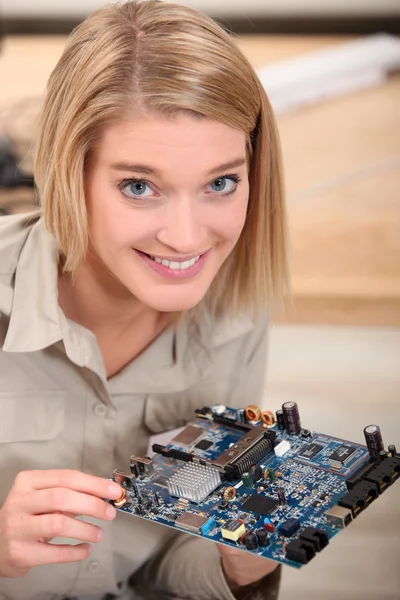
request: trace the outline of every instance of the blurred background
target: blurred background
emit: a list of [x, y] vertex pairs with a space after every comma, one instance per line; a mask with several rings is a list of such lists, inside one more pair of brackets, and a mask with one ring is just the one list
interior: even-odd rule
[[[273, 313], [263, 408], [275, 410], [287, 399], [298, 402], [304, 427], [363, 443], [363, 428], [370, 423], [380, 424], [386, 445], [400, 442], [400, 10], [399, 0], [228, 0], [188, 0], [184, 2], [207, 12], [235, 34], [237, 42], [258, 71], [276, 112], [282, 140], [289, 213], [293, 294], [292, 302]], [[0, 213], [26, 212], [35, 206], [32, 181], [32, 144], [35, 138], [35, 120], [47, 79], [62, 51], [67, 34], [90, 11], [106, 3], [99, 0], [2, 0], [0, 30]], [[284, 569], [281, 600], [400, 600], [400, 484], [392, 487], [304, 570]]]

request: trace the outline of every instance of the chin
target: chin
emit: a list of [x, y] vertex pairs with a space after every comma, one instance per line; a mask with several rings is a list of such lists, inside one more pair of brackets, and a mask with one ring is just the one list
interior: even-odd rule
[[202, 293], [199, 292], [190, 294], [183, 291], [180, 295], [178, 290], [174, 290], [174, 293], [168, 293], [168, 290], [161, 294], [161, 293], [139, 298], [145, 305], [159, 312], [181, 312], [191, 310], [200, 303], [203, 299], [207, 290]]

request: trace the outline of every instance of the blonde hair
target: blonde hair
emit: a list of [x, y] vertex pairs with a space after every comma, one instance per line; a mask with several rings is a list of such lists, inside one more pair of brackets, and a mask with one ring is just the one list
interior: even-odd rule
[[100, 138], [105, 127], [133, 110], [151, 110], [163, 115], [172, 115], [184, 111], [194, 116], [213, 119], [244, 132], [247, 137], [250, 191], [247, 220], [239, 241], [215, 278], [204, 300], [213, 315], [233, 315], [254, 310], [265, 312], [269, 303], [287, 289], [286, 219], [279, 140], [274, 116], [266, 94], [254, 70], [227, 32], [207, 16], [191, 8], [158, 0], [137, 0], [107, 6], [94, 12], [74, 30], [59, 61], [50, 77], [40, 119], [35, 171], [35, 177], [45, 225], [57, 240], [65, 272], [73, 272], [85, 261], [88, 245], [88, 221], [85, 198], [85, 169], [90, 151]]

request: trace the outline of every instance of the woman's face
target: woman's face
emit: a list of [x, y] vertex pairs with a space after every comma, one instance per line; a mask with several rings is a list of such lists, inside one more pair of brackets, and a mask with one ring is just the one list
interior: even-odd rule
[[168, 119], [160, 116], [147, 116], [112, 125], [105, 131], [100, 143], [92, 155], [86, 181], [89, 222], [90, 248], [88, 260], [94, 252], [97, 274], [107, 280], [111, 271], [115, 285], [147, 306], [159, 311], [180, 311], [192, 308], [201, 301], [221, 266], [236, 244], [245, 222], [249, 191], [247, 171], [245, 134], [223, 124], [207, 119], [197, 120], [189, 116], [181, 114]]

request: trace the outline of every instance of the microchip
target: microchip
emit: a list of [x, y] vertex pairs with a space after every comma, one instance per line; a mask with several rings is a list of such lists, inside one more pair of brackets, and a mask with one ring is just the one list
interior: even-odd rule
[[313, 459], [313, 458], [325, 447], [321, 445], [316, 443], [312, 443], [303, 448], [303, 450], [297, 455], [300, 457], [309, 460]]
[[346, 463], [349, 458], [353, 455], [356, 450], [354, 447], [344, 444], [343, 444], [332, 453], [329, 457], [330, 460], [336, 462], [343, 464]]
[[213, 445], [213, 442], [205, 439], [198, 442], [195, 447], [201, 450], [206, 450]]
[[192, 425], [189, 424], [171, 440], [171, 443], [180, 445], [185, 446], [189, 446], [196, 442], [205, 435], [205, 431], [203, 428]]
[[272, 498], [256, 494], [252, 494], [246, 501], [242, 503], [240, 508], [246, 511], [263, 515], [272, 514], [270, 513], [274, 512], [279, 505], [278, 501]]

